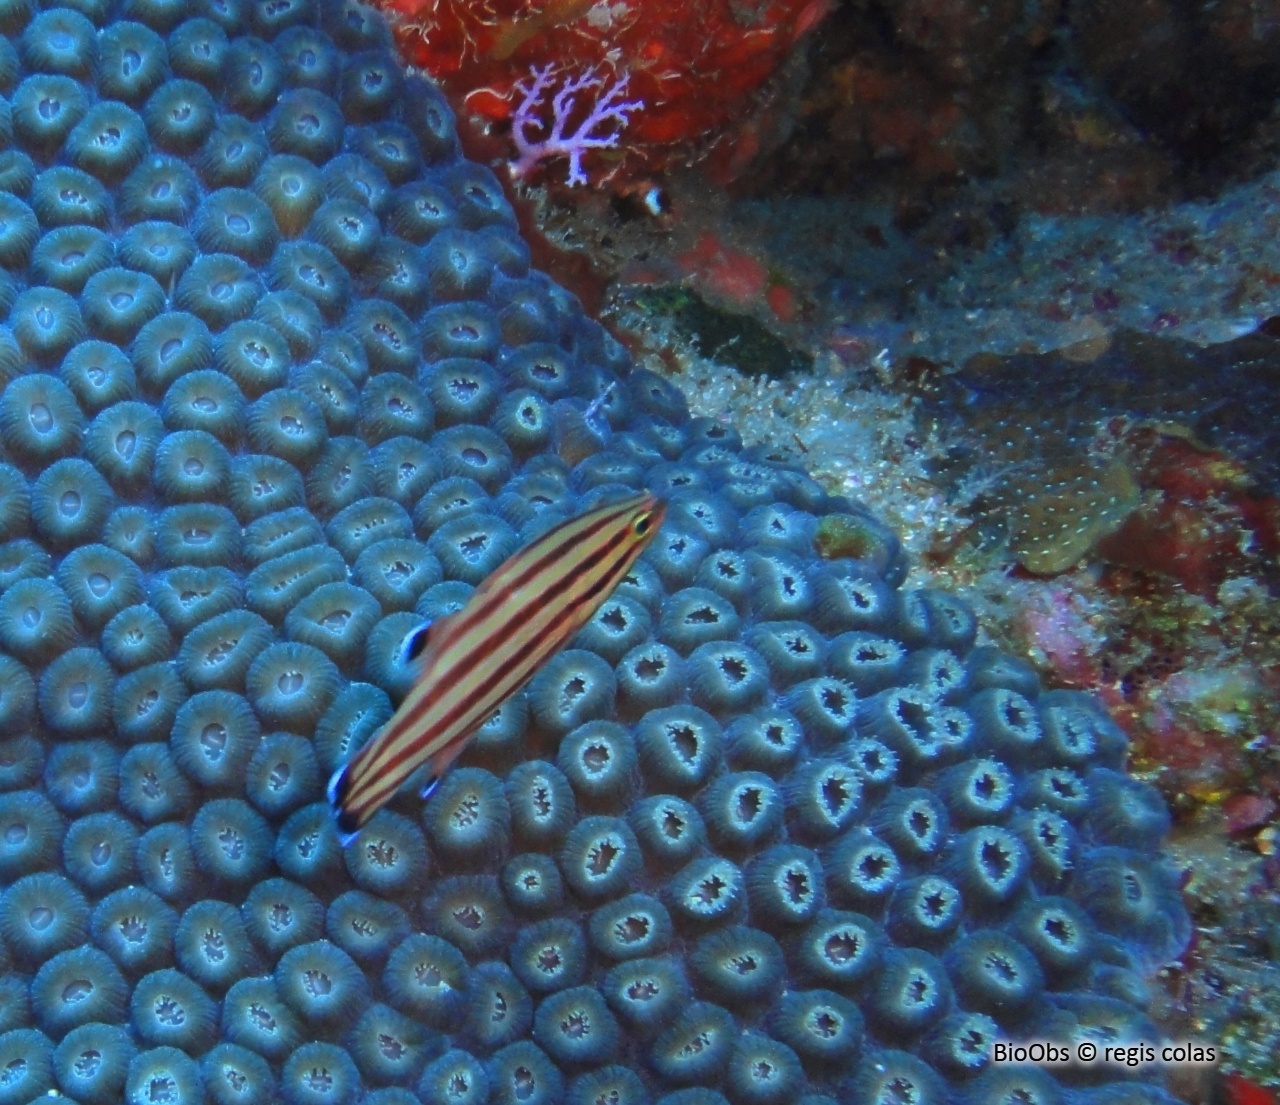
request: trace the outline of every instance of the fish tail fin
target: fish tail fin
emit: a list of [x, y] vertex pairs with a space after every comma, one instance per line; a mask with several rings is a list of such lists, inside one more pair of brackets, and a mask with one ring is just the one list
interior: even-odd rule
[[350, 790], [350, 781], [348, 773], [348, 765], [344, 764], [336, 770], [330, 778], [326, 788], [326, 795], [334, 811], [337, 834], [343, 847], [347, 846], [353, 841], [359, 830], [360, 826], [353, 813], [345, 808], [345, 802]]

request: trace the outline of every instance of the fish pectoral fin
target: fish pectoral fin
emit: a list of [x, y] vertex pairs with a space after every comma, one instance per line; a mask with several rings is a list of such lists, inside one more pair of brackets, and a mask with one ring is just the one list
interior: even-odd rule
[[460, 753], [466, 741], [455, 741], [451, 745], [438, 750], [432, 755], [428, 756], [419, 767], [416, 778], [424, 780], [419, 787], [419, 796], [425, 800], [435, 791]]

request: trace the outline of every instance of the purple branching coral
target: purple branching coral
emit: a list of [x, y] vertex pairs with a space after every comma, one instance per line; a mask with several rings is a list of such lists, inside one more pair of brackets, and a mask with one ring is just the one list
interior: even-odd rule
[[[526, 177], [539, 163], [557, 157], [567, 157], [569, 161], [568, 184], [574, 186], [588, 183], [582, 164], [583, 155], [589, 150], [615, 148], [632, 112], [644, 106], [640, 100], [622, 100], [630, 78], [625, 74], [611, 84], [592, 67], [579, 76], [566, 76], [560, 88], [551, 98], [551, 120], [549, 125], [538, 115], [556, 75], [555, 66], [549, 65], [541, 68], [531, 67], [531, 78], [515, 86], [523, 96], [512, 117], [512, 135], [519, 157], [510, 162], [512, 174], [518, 179]], [[589, 89], [599, 93], [590, 111], [570, 130], [578, 103], [577, 94]]]

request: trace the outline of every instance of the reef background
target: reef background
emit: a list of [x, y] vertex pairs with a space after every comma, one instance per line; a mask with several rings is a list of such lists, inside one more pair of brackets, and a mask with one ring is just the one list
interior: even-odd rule
[[[461, 51], [460, 5], [396, 3], [405, 53], [443, 78], [477, 153], [498, 167], [508, 155], [509, 89], [533, 64], [607, 64], [612, 72], [667, 73], [665, 93], [593, 168], [592, 188], [569, 189], [555, 160], [517, 188], [527, 223], [543, 235], [543, 262], [603, 316], [645, 366], [679, 383], [695, 409], [800, 462], [831, 490], [864, 500], [905, 538], [917, 582], [943, 581], [977, 600], [984, 627], [998, 643], [1032, 660], [1050, 683], [1100, 690], [1134, 740], [1134, 767], [1164, 792], [1178, 819], [1171, 853], [1184, 868], [1199, 938], [1166, 981], [1170, 1023], [1227, 1046], [1225, 1072], [1203, 1100], [1274, 1101], [1280, 1004], [1280, 857], [1276, 857], [1280, 790], [1280, 609], [1276, 601], [1280, 474], [1280, 174], [1277, 163], [1280, 20], [1272, 5], [1114, 2], [974, 3], [963, 0], [853, 0], [834, 4], [704, 5], [703, 22], [652, 30], [629, 4], [500, 3], [472, 52]], [[712, 123], [718, 74], [708, 60], [707, 23], [718, 46], [761, 44], [731, 122]]]
[[[974, 593], [995, 638], [1033, 656], [1054, 685], [1104, 692], [1215, 872], [1230, 880], [1212, 812], [1265, 853], [1275, 799], [1267, 741], [1275, 517], [1268, 424], [1269, 283], [1198, 314], [1074, 272], [1079, 218], [1116, 218], [1094, 231], [1090, 270], [1143, 271], [1122, 204], [1055, 206], [1042, 224], [1001, 183], [1036, 154], [1035, 94], [1075, 65], [1088, 102], [1112, 102], [1171, 169], [1148, 176], [1140, 204], [1205, 203], [1263, 178], [1214, 168], [1266, 134], [1219, 97], [1194, 135], [1163, 131], [1157, 70], [1136, 90], [1118, 78], [1170, 49], [1085, 6], [843, 5], [828, 1], [449, 3], [398, 11], [402, 46], [443, 78], [478, 125], [471, 154], [516, 165], [522, 227], [495, 176], [459, 155], [451, 112], [433, 83], [400, 72], [381, 19], [345, 0], [185, 0], [78, 0], [70, 9], [0, 0], [0, 246], [7, 325], [0, 329], [0, 883], [0, 1103], [62, 1091], [86, 1104], [282, 1100], [294, 1105], [421, 1101], [646, 1101], [775, 1105], [820, 1087], [822, 1100], [1053, 1098], [1059, 1076], [1092, 1105], [1168, 1101], [1161, 1072], [978, 1070], [997, 1031], [1155, 1038], [1147, 974], [1189, 945], [1190, 923], [1162, 849], [1170, 817], [1153, 787], [1123, 775], [1129, 742], [1087, 693], [1046, 692], [1026, 664], [975, 644], [977, 617], [933, 579]], [[408, 679], [402, 643], [555, 519], [638, 485], [671, 499], [667, 524], [605, 613], [494, 716], [428, 804], [402, 793], [344, 850], [322, 784], [390, 714]], [[1263, 1100], [1262, 1035], [1227, 1001], [1228, 1025], [1206, 1022], [1204, 949], [1268, 918], [1265, 864], [1254, 896], [1201, 886], [1201, 942], [1165, 974], [1160, 1016], [1171, 1035], [1233, 1039], [1234, 1073], [1172, 1087], [1180, 1101]], [[1270, 94], [1268, 23], [1245, 25], [1263, 51], [1195, 51], [1215, 30], [1192, 10], [1138, 11], [1183, 33], [1169, 81], [1224, 73], [1253, 109]], [[1156, 251], [1212, 283], [1213, 215], [1204, 232], [1158, 233]], [[881, 124], [862, 155], [839, 89], [856, 108], [928, 122], [914, 146]], [[658, 372], [644, 372], [539, 266], [550, 266]], [[892, 531], [844, 492], [876, 501], [909, 536], [911, 564]], [[1100, 175], [1030, 177], [1097, 193]], [[1050, 285], [1055, 302], [1038, 329], [1025, 320]], [[691, 418], [675, 379], [711, 417]]]

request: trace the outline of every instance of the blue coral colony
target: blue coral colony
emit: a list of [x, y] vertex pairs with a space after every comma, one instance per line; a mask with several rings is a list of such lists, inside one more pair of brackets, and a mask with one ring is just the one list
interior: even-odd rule
[[332, 777], [329, 793], [345, 843], [420, 768], [427, 774], [422, 794], [426, 798], [478, 726], [517, 690], [592, 617], [659, 530], [666, 506], [647, 492], [606, 504], [554, 527], [487, 576], [460, 612], [411, 633], [406, 654], [419, 665], [414, 687], [387, 725]]
[[[82, 1105], [591, 1103], [689, 1105], [1170, 1102], [1157, 1070], [1066, 1072], [989, 1065], [996, 1036], [1146, 1038], [1145, 971], [1184, 946], [1189, 924], [1158, 851], [1168, 817], [1153, 792], [1123, 775], [1124, 739], [1088, 697], [1041, 690], [1026, 665], [976, 644], [972, 613], [946, 593], [906, 589], [896, 542], [864, 511], [688, 411], [664, 381], [642, 371], [530, 262], [495, 178], [459, 156], [450, 112], [429, 84], [399, 68], [379, 17], [339, 0], [82, 0], [63, 8], [0, 0], [0, 302], [0, 980], [0, 1105], [59, 1094]], [[484, 577], [554, 524], [643, 489], [669, 503], [663, 529], [576, 638], [487, 720], [427, 803], [401, 792], [341, 848], [324, 784], [389, 719], [410, 678], [397, 653], [413, 627], [459, 610]], [[858, 532], [857, 558], [833, 559], [823, 526]], [[605, 393], [608, 441], [582, 429], [587, 402]]]

